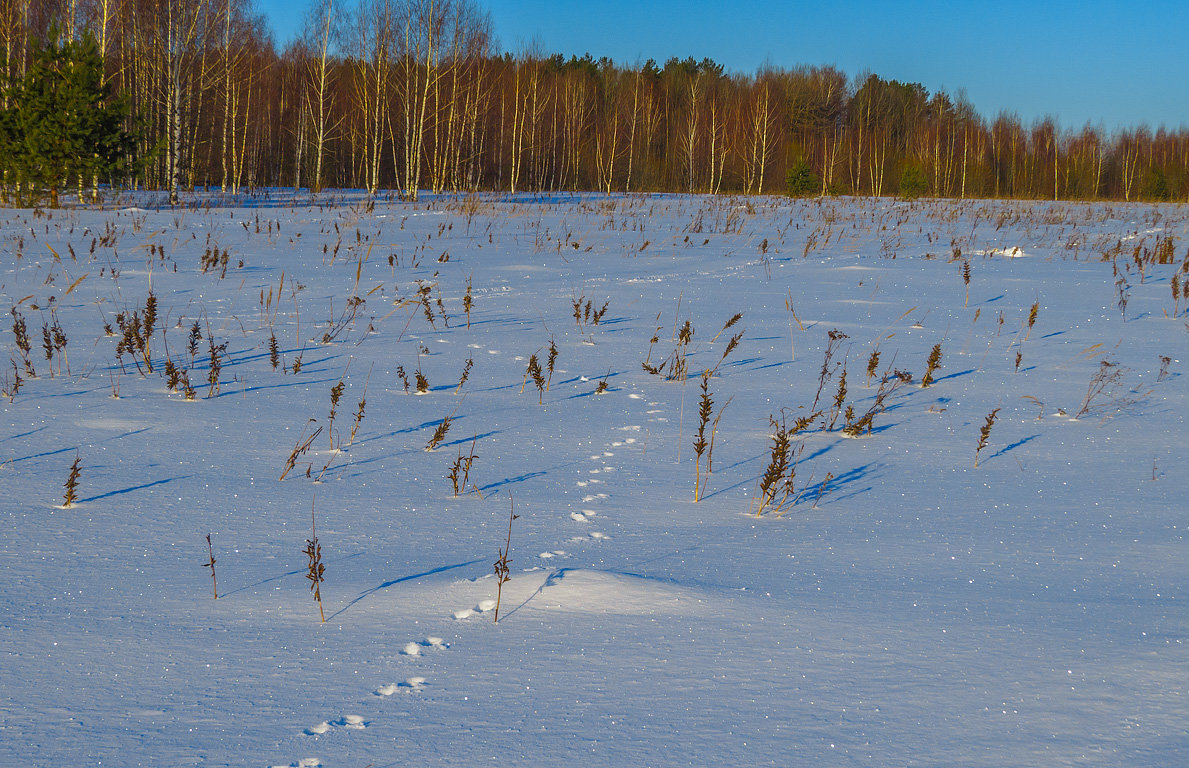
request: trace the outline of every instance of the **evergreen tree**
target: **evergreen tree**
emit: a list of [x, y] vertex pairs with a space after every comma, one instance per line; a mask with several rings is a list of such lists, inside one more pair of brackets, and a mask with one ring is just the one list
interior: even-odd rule
[[904, 167], [900, 180], [900, 191], [903, 198], [911, 200], [919, 197], [928, 190], [928, 182], [923, 169], [920, 164], [914, 161], [909, 161]]
[[808, 163], [803, 158], [799, 157], [789, 166], [786, 176], [787, 192], [790, 197], [804, 197], [811, 196], [819, 192], [821, 188], [821, 180], [812, 170]]
[[35, 49], [25, 77], [7, 84], [6, 92], [8, 108], [0, 112], [0, 152], [3, 156], [1, 169], [6, 187], [15, 185], [20, 202], [31, 205], [47, 194], [52, 208], [58, 206], [60, 190], [72, 183], [83, 186], [122, 176], [138, 168], [136, 137], [123, 128], [130, 112], [126, 97], [115, 96], [111, 87], [104, 79], [103, 62], [93, 39], [88, 36], [74, 42], [54, 43]]

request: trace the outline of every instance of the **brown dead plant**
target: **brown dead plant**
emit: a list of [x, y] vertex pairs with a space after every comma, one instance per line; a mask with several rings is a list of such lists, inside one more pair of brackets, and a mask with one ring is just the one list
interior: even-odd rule
[[306, 578], [310, 581], [310, 589], [319, 608], [320, 617], [322, 624], [326, 622], [320, 591], [320, 587], [324, 580], [325, 567], [322, 561], [321, 545], [316, 533], [316, 526], [314, 505], [312, 502], [311, 515], [311, 538], [306, 540], [306, 547], [304, 551], [308, 559]]
[[983, 425], [980, 430], [980, 435], [976, 447], [976, 451], [974, 463], [974, 467], [978, 468], [981, 452], [986, 446], [988, 442], [991, 431], [995, 423], [1000, 408], [996, 407], [986, 417]]
[[500, 606], [502, 597], [502, 586], [510, 580], [510, 544], [513, 521], [520, 517], [514, 513], [514, 501], [510, 494], [510, 510], [506, 542], [503, 548], [498, 550], [498, 557], [494, 564], [494, 573], [497, 579], [497, 599], [494, 614], [494, 623], [498, 623]]
[[313, 443], [323, 430], [323, 427], [319, 426], [309, 434], [307, 436], [307, 431], [312, 423], [316, 423], [316, 420], [311, 418], [307, 422], [300, 435], [297, 442], [285, 462], [285, 466], [277, 481], [283, 481], [288, 474], [296, 465], [297, 461], [309, 451]]

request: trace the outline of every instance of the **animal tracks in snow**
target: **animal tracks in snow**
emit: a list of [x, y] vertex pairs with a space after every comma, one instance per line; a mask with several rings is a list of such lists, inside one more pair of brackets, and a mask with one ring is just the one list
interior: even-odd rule
[[402, 655], [411, 656], [417, 656], [421, 654], [422, 650], [427, 649], [443, 650], [449, 647], [440, 637], [431, 636], [420, 642], [408, 642], [401, 651]]
[[493, 599], [486, 599], [481, 601], [473, 608], [462, 609], [454, 612], [453, 617], [457, 620], [463, 620], [479, 614], [488, 612], [494, 610], [497, 602]]
[[[583, 479], [576, 481], [576, 487], [589, 490], [581, 496], [581, 508], [569, 511], [569, 519], [575, 523], [590, 524], [603, 514], [596, 507], [612, 497], [609, 492], [595, 492], [593, 487], [609, 481], [589, 476], [615, 472], [615, 467], [608, 464], [618, 451], [638, 446], [636, 437], [621, 437], [608, 442], [606, 450], [590, 452], [587, 459], [596, 465], [586, 470]], [[370, 724], [369, 719], [360, 714], [347, 714], [334, 718], [325, 720], [303, 729], [302, 733], [314, 738], [331, 736], [337, 732], [365, 731]], [[417, 664], [428, 654], [448, 649], [450, 645], [441, 637], [430, 635], [421, 640], [405, 642], [400, 648], [398, 657]], [[417, 675], [408, 677], [402, 681], [385, 683], [371, 691], [373, 699], [385, 699], [402, 694], [424, 693], [428, 685], [427, 677]], [[453, 611], [452, 618], [457, 621], [463, 621], [492, 612], [496, 605], [495, 599], [482, 599], [472, 607]], [[601, 543], [612, 538], [605, 533], [589, 530], [585, 533], [568, 539], [572, 543]], [[274, 768], [319, 768], [322, 764], [318, 758], [309, 757]], [[539, 553], [538, 558], [545, 560], [567, 557], [569, 553], [563, 549], [551, 549]], [[639, 432], [642, 428], [636, 424], [617, 428], [616, 432]], [[628, 398], [645, 401], [644, 395], [630, 394]], [[540, 566], [535, 566], [525, 572], [540, 570]], [[485, 350], [490, 354], [500, 354], [495, 350]], [[553, 585], [552, 576], [545, 586]], [[489, 574], [473, 581], [490, 578]]]
[[423, 691], [427, 681], [425, 677], [411, 677], [400, 683], [392, 683], [382, 686], [375, 691], [375, 696], [388, 697], [398, 693], [415, 693]]
[[366, 723], [363, 717], [359, 715], [351, 714], [342, 716], [334, 721], [323, 721], [315, 725], [304, 729], [303, 733], [312, 736], [320, 736], [329, 733], [336, 728], [344, 728], [350, 730], [362, 730], [366, 727]]
[[[370, 723], [364, 716], [357, 714], [347, 714], [333, 720], [325, 720], [302, 730], [303, 735], [321, 737], [339, 730], [348, 731], [361, 731], [366, 729]], [[375, 697], [385, 698], [401, 693], [420, 693], [426, 688], [427, 678], [422, 676], [412, 676], [401, 682], [382, 685], [372, 692]], [[420, 641], [409, 642], [402, 648], [401, 655], [407, 657], [418, 657], [427, 651], [439, 651], [448, 649], [450, 645], [443, 638], [436, 636], [429, 636]], [[314, 758], [307, 758], [301, 761], [295, 762], [277, 768], [303, 768], [322, 765]], [[483, 601], [480, 607], [490, 602], [494, 608], [494, 601]]]
[[603, 541], [610, 540], [611, 537], [601, 532], [592, 532], [588, 534], [589, 535], [572, 537], [568, 540], [572, 543], [577, 543], [589, 541]]

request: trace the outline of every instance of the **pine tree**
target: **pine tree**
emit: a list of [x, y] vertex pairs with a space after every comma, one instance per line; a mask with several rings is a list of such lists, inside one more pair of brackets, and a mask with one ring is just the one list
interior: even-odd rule
[[788, 195], [792, 197], [805, 197], [813, 195], [819, 192], [821, 188], [821, 181], [808, 164], [803, 158], [797, 158], [789, 167], [786, 178]]
[[923, 169], [920, 164], [914, 161], [910, 161], [904, 167], [900, 180], [900, 191], [903, 198], [911, 200], [919, 197], [928, 190], [928, 182]]
[[6, 184], [16, 184], [24, 194], [26, 204], [33, 204], [48, 195], [51, 207], [58, 207], [60, 189], [74, 182], [80, 187], [98, 180], [113, 180], [134, 171], [138, 168], [136, 136], [123, 128], [131, 113], [126, 97], [115, 95], [110, 83], [104, 81], [103, 61], [94, 40], [88, 36], [76, 41], [49, 44], [35, 49], [25, 77], [9, 83], [5, 91], [8, 108], [0, 112], [0, 163]]

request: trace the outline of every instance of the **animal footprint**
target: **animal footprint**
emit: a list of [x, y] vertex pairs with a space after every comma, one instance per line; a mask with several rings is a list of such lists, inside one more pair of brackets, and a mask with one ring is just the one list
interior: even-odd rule
[[496, 604], [496, 600], [486, 599], [478, 603], [474, 608], [463, 609], [452, 613], [455, 619], [460, 620], [469, 618], [479, 613], [483, 613], [494, 609]]
[[422, 691], [426, 682], [426, 678], [422, 677], [412, 677], [397, 685], [398, 689], [410, 692], [418, 692]]
[[418, 656], [423, 648], [427, 648], [443, 650], [449, 647], [441, 637], [431, 636], [420, 642], [410, 642], [406, 644], [402, 650], [402, 655], [414, 656]]
[[326, 734], [336, 726], [354, 730], [362, 730], [366, 725], [363, 717], [358, 715], [346, 715], [332, 723], [328, 721], [324, 721], [318, 724], [305, 729], [303, 733], [307, 735], [316, 736]]
[[422, 692], [427, 679], [423, 677], [412, 677], [403, 682], [392, 684], [386, 684], [375, 691], [376, 695], [385, 697], [394, 695], [398, 692]]
[[601, 541], [610, 540], [610, 537], [600, 532], [592, 532], [587, 536], [576, 536], [569, 539], [571, 543], [587, 542], [592, 540]]

